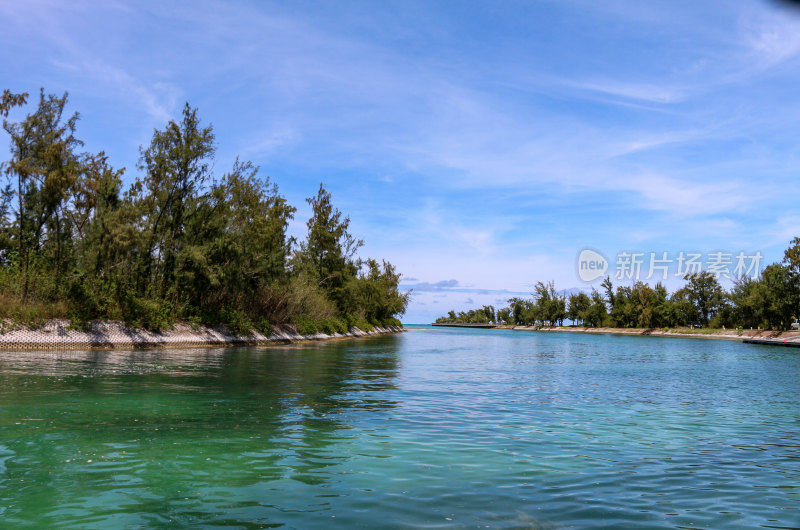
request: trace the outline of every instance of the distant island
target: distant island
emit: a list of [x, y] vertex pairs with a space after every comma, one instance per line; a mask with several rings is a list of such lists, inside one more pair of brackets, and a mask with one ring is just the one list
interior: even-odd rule
[[8, 182], [0, 196], [0, 323], [3, 330], [42, 326], [53, 319], [68, 319], [70, 328], [89, 330], [93, 321], [122, 321], [129, 327], [158, 332], [181, 322], [196, 329], [202, 326], [221, 327], [234, 336], [270, 336], [274, 326], [305, 336], [347, 334], [356, 329], [365, 332], [398, 328], [410, 295], [398, 292], [400, 275], [389, 262], [357, 257], [363, 242], [349, 233], [349, 218], [332, 205], [331, 195], [322, 184], [308, 202], [312, 210], [305, 239], [298, 242], [286, 233], [296, 211], [278, 192], [278, 188], [251, 163], [239, 160], [220, 178], [212, 172], [216, 141], [212, 125], [202, 125], [196, 109], [186, 103], [181, 118], [154, 132], [149, 146], [140, 147], [139, 176], [123, 190], [123, 169], [113, 168], [104, 152], [86, 153], [76, 133], [79, 114], [66, 114], [67, 96], [48, 95], [42, 90], [35, 110], [17, 123], [7, 119], [13, 108], [27, 105], [27, 95], [4, 90], [0, 104], [4, 130], [11, 136], [10, 158], [1, 165]]
[[748, 329], [790, 330], [800, 314], [800, 237], [795, 237], [786, 250], [782, 262], [768, 265], [758, 279], [743, 277], [735, 281], [731, 291], [724, 290], [714, 275], [708, 272], [687, 275], [685, 286], [671, 294], [659, 281], [654, 288], [643, 282], [636, 282], [631, 286], [614, 286], [610, 278], [606, 278], [601, 285], [603, 292], [594, 289], [588, 294], [583, 292], [567, 295], [557, 290], [553, 282], [537, 282], [530, 298], [510, 298], [507, 306], [496, 310], [492, 305], [457, 313], [453, 310], [436, 320], [437, 324], [457, 323], [468, 324], [503, 324], [517, 326], [561, 327], [567, 319], [575, 325], [587, 328], [664, 329], [682, 327], [687, 328]]

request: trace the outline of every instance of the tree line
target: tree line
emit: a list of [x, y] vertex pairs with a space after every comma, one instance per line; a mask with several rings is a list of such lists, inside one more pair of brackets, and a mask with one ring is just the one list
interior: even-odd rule
[[397, 317], [405, 311], [409, 295], [398, 292], [400, 275], [391, 263], [357, 257], [363, 243], [349, 232], [350, 220], [334, 207], [330, 193], [322, 185], [308, 202], [312, 209], [305, 240], [297, 241], [286, 233], [296, 211], [278, 192], [278, 188], [251, 163], [237, 159], [230, 171], [217, 178], [212, 167], [217, 145], [212, 125], [201, 124], [197, 109], [186, 104], [179, 119], [154, 132], [149, 145], [139, 148], [138, 175], [126, 189], [123, 185], [124, 168], [113, 168], [104, 152], [86, 153], [76, 133], [79, 114], [66, 114], [67, 97], [40, 92], [37, 108], [18, 123], [7, 119], [12, 108], [27, 105], [27, 94], [14, 94], [5, 89], [0, 100], [3, 127], [11, 139], [10, 158], [0, 166], [8, 181], [0, 194], [0, 319], [31, 323], [52, 317], [70, 318], [77, 326], [95, 319], [120, 320], [150, 329], [168, 328], [177, 320], [196, 324], [225, 325], [233, 331], [245, 333], [255, 329], [268, 333], [274, 324], [292, 324], [302, 333], [348, 331], [354, 326], [368, 330], [374, 325], [400, 325]]
[[614, 287], [609, 276], [602, 282], [600, 291], [593, 288], [590, 293], [558, 293], [553, 283], [536, 282], [531, 298], [510, 298], [507, 306], [497, 310], [491, 305], [457, 313], [453, 311], [437, 319], [437, 323], [459, 322], [468, 323], [506, 323], [520, 325], [561, 326], [567, 318], [575, 324], [591, 327], [654, 328], [686, 326], [695, 323], [716, 328], [725, 327], [759, 328], [781, 330], [789, 329], [793, 320], [800, 315], [800, 237], [795, 237], [791, 242], [781, 262], [768, 265], [758, 278], [743, 277], [735, 281], [730, 290], [725, 290], [713, 274], [704, 272], [685, 276], [686, 284], [671, 295], [660, 281], [654, 287], [642, 282]]

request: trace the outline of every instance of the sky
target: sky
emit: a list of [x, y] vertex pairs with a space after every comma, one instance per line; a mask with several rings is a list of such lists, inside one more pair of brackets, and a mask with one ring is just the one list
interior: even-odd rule
[[[648, 270], [655, 256], [670, 264], [665, 281], [672, 290], [682, 286], [679, 258], [695, 254], [706, 270], [715, 262], [723, 284], [741, 256], [761, 266], [780, 260], [800, 225], [800, 10], [770, 0], [678, 0], [382, 1], [227, 1], [153, 2], [0, 0], [0, 87], [16, 92], [69, 94], [69, 110], [81, 113], [77, 134], [89, 152], [105, 151], [114, 167], [125, 167], [127, 183], [136, 178], [139, 149], [189, 102], [214, 129], [218, 146], [214, 166], [218, 177], [231, 168], [236, 157], [254, 162], [298, 211], [290, 232], [302, 239], [310, 211], [305, 201], [323, 181], [335, 205], [351, 218], [351, 233], [365, 241], [360, 256], [389, 260], [403, 274], [402, 287], [413, 292], [404, 323], [427, 323], [451, 309], [459, 311], [490, 304], [500, 307], [512, 296], [528, 296], [537, 281], [553, 281], [559, 290], [590, 289], [602, 280], [583, 281], [578, 258], [586, 248], [601, 255], [615, 284], [664, 279]], [[640, 276], [630, 264], [643, 261]]]

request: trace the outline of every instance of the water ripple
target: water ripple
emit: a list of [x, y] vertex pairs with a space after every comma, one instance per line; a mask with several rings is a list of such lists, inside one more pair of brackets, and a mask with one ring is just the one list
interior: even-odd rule
[[0, 354], [0, 518], [5, 526], [84, 528], [176, 526], [271, 527], [473, 527], [798, 528], [800, 520], [800, 356], [728, 342], [435, 329], [406, 335], [292, 348]]

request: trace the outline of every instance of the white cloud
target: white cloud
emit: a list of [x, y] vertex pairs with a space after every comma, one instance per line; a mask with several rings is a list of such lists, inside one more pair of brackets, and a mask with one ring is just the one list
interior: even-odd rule
[[626, 177], [606, 182], [606, 186], [623, 191], [635, 191], [644, 202], [643, 206], [648, 209], [669, 212], [676, 217], [689, 217], [704, 216], [733, 211], [744, 208], [753, 200], [754, 196], [739, 183], [734, 181], [726, 182], [724, 186], [716, 182], [702, 182], [682, 180], [658, 174], [645, 173], [640, 175]]
[[[799, 192], [790, 170], [797, 149], [788, 140], [800, 124], [794, 93], [800, 44], [798, 21], [759, 3], [610, 1], [560, 0], [550, 6], [579, 21], [590, 35], [547, 33], [536, 39], [502, 33], [503, 26], [489, 27], [470, 44], [447, 35], [459, 21], [446, 18], [417, 21], [436, 33], [424, 53], [408, 52], [409, 33], [423, 29], [388, 25], [372, 11], [344, 4], [340, 9], [359, 11], [357, 18], [338, 17], [335, 24], [285, 3], [210, 2], [104, 6], [76, 3], [5, 2], [0, 9], [21, 44], [30, 36], [44, 43], [63, 78], [129, 106], [119, 120], [145, 115], [160, 126], [173, 115], [183, 97], [223, 118], [238, 139], [236, 149], [273, 173], [276, 166], [291, 178], [302, 171], [324, 176], [327, 184], [364, 179], [416, 191], [413, 200], [394, 192], [363, 199], [358, 181], [347, 199], [364, 212], [352, 228], [364, 228], [370, 255], [384, 256], [425, 285], [456, 276], [463, 289], [524, 291], [536, 280], [552, 279], [565, 286], [574, 281], [573, 254], [588, 234], [604, 236], [610, 245], [655, 244], [691, 233], [700, 242], [785, 240], [798, 224], [790, 198]], [[289, 232], [303, 237], [307, 215], [301, 192], [288, 181], [300, 210]], [[103, 47], [109, 27], [126, 30]], [[781, 220], [747, 224], [752, 215]], [[588, 50], [586, 36], [602, 46]]]
[[275, 152], [296, 143], [300, 140], [300, 135], [292, 126], [275, 126], [271, 130], [263, 132], [263, 138], [255, 143], [245, 146], [241, 153], [244, 155], [266, 157]]
[[563, 86], [589, 92], [595, 92], [615, 97], [642, 101], [650, 103], [667, 104], [681, 102], [687, 97], [688, 89], [678, 87], [663, 83], [656, 83], [652, 84], [629, 82], [618, 80], [597, 79], [593, 80], [562, 80]]
[[749, 68], [755, 70], [764, 70], [776, 67], [797, 57], [800, 52], [800, 18], [791, 13], [781, 10], [776, 10], [772, 12], [749, 10], [742, 15], [740, 22], [740, 31], [745, 48], [745, 55]]
[[800, 214], [789, 215], [778, 218], [772, 231], [772, 237], [768, 244], [773, 245], [778, 245], [783, 248], [787, 248], [791, 240], [796, 237], [800, 237]]

